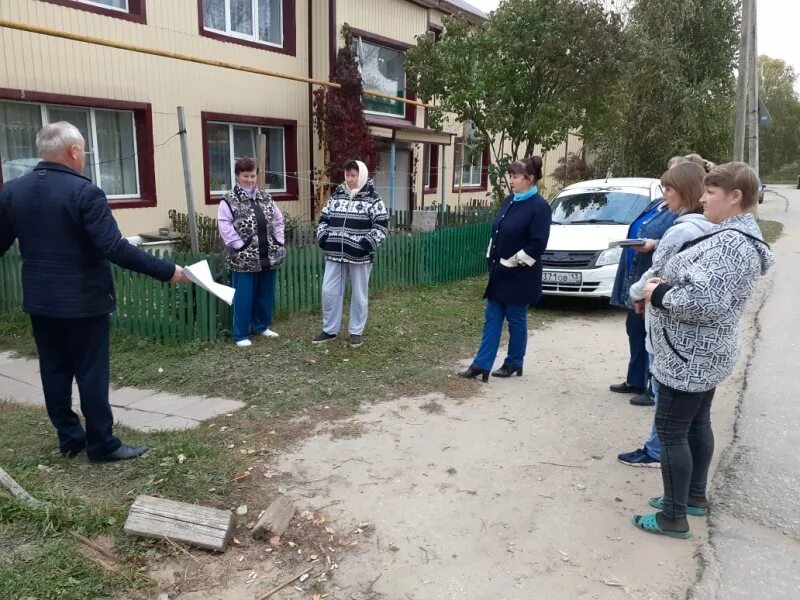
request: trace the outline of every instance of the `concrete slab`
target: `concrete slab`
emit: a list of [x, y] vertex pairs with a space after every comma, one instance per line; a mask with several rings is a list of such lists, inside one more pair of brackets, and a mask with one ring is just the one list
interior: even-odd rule
[[[145, 389], [125, 387], [110, 390], [109, 397], [115, 419], [121, 425], [142, 431], [181, 430], [198, 426], [201, 421], [238, 410], [246, 406], [242, 402], [220, 398], [210, 398], [199, 396], [185, 396]], [[0, 399], [27, 405], [45, 406], [38, 369], [38, 361], [14, 358], [12, 352], [0, 352]], [[80, 397], [77, 383], [72, 384], [72, 409], [80, 415]]]
[[207, 420], [218, 416], [237, 411], [244, 407], [244, 403], [238, 401], [219, 398], [200, 398], [193, 404], [181, 407], [175, 414], [179, 416], [201, 421]]
[[160, 431], [178, 431], [195, 428], [199, 426], [200, 422], [195, 420], [177, 416], [165, 416], [158, 421], [146, 426], [140, 427], [141, 431], [149, 432]]
[[156, 393], [154, 390], [134, 388], [130, 387], [121, 387], [123, 388], [111, 389], [110, 392], [110, 404], [115, 407], [127, 407], [136, 402], [153, 395]]
[[9, 351], [0, 352], [0, 365], [9, 364], [19, 359], [15, 357], [16, 353]]
[[198, 396], [183, 396], [167, 393], [158, 393], [143, 398], [128, 405], [127, 408], [158, 413], [165, 415], [181, 415], [181, 409], [203, 400]]
[[175, 416], [169, 416], [157, 413], [126, 408], [113, 408], [115, 422], [119, 425], [145, 432], [154, 431], [158, 431], [181, 430], [198, 426], [200, 422], [196, 420]]
[[40, 385], [36, 386], [0, 375], [0, 399], [28, 405], [44, 405], [44, 399]]
[[157, 413], [114, 407], [113, 414], [115, 423], [135, 429], [142, 430], [146, 427], [150, 427], [151, 425], [164, 418], [164, 415]]
[[17, 359], [0, 365], [0, 376], [4, 376], [13, 379], [34, 385], [41, 385], [41, 380], [39, 372], [39, 365], [37, 360]]

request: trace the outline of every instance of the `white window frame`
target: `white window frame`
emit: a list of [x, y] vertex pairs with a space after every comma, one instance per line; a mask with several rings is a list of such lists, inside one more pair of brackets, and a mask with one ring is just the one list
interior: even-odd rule
[[[486, 149], [483, 149], [481, 153], [476, 156], [477, 163], [471, 163], [468, 168], [470, 174], [469, 178], [463, 177], [465, 170], [465, 164], [466, 145], [463, 141], [460, 143], [461, 149], [461, 164], [457, 172], [457, 179], [454, 185], [454, 189], [480, 188], [483, 184], [483, 160]], [[477, 171], [478, 178], [477, 184], [474, 181], [474, 176]]]
[[125, 0], [126, 8], [121, 8], [110, 6], [101, 2], [90, 0], [76, 0], [80, 3], [105, 9], [112, 10], [128, 14], [130, 14], [130, 4], [129, 0]]
[[[402, 114], [390, 113], [389, 112], [375, 111], [365, 109], [363, 113], [379, 116], [385, 116], [397, 119], [405, 119], [407, 105], [400, 103], [403, 108]], [[363, 37], [355, 37], [358, 46], [357, 61], [359, 72], [361, 74], [363, 50]], [[396, 52], [405, 56], [407, 54], [401, 50], [375, 42], [367, 40], [367, 43]], [[405, 71], [405, 60], [404, 62], [404, 87], [407, 87], [407, 75]], [[398, 99], [403, 99], [407, 96], [397, 96]]]
[[91, 139], [85, 141], [85, 151], [88, 161], [90, 158], [95, 184], [101, 188], [100, 163], [97, 156], [97, 135], [95, 111], [99, 110], [112, 112], [129, 113], [132, 122], [133, 134], [133, 155], [135, 171], [136, 192], [129, 194], [105, 195], [110, 200], [137, 199], [141, 197], [141, 178], [138, 159], [138, 146], [135, 116], [133, 111], [98, 107], [91, 107], [79, 105], [71, 105], [60, 103], [20, 102], [12, 100], [3, 100], [7, 102], [39, 106], [42, 126], [50, 123], [48, 111], [48, 107], [85, 110], [89, 111], [89, 131]]
[[[284, 169], [283, 176], [284, 184], [281, 189], [266, 188], [269, 193], [288, 193], [288, 187], [287, 189], [288, 174], [286, 170], [287, 161], [286, 144], [286, 138], [287, 134], [286, 127], [280, 126], [255, 125], [251, 123], [228, 122], [222, 121], [208, 121], [206, 126], [211, 125], [222, 125], [228, 127], [228, 140], [230, 152], [230, 180], [234, 185], [236, 181], [235, 171], [234, 140], [233, 127], [241, 127], [256, 128], [259, 135], [266, 129], [280, 130], [283, 134], [283, 159]], [[219, 196], [227, 194], [230, 190], [210, 190], [211, 196]], [[264, 168], [266, 177], [266, 165], [257, 165], [257, 168]], [[209, 175], [209, 187], [210, 185], [210, 173]]]
[[283, 0], [280, 2], [281, 12], [279, 20], [280, 26], [280, 43], [269, 42], [259, 39], [258, 34], [258, 0], [251, 0], [251, 15], [253, 26], [253, 34], [249, 35], [239, 32], [231, 30], [231, 23], [230, 0], [219, 0], [225, 3], [225, 30], [216, 29], [205, 25], [205, 15], [201, 15], [203, 22], [203, 30], [212, 32], [233, 38], [251, 42], [261, 45], [277, 48], [283, 48], [285, 44], [284, 17], [285, 6]]

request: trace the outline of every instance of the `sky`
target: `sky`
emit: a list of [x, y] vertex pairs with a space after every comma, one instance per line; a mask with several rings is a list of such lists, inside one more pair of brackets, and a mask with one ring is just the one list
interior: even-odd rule
[[[800, 3], [796, 0], [758, 0], [758, 54], [765, 54], [773, 58], [780, 58], [792, 66], [800, 76], [800, 42], [797, 38], [800, 30]], [[473, 5], [487, 13], [498, 7], [499, 0], [467, 0]], [[800, 80], [795, 87], [800, 94]]]

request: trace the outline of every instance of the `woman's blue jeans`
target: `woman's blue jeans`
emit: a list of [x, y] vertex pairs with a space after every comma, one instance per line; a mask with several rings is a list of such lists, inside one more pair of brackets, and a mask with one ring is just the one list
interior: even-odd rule
[[508, 322], [509, 334], [509, 341], [508, 354], [504, 363], [513, 368], [522, 368], [527, 345], [527, 313], [528, 305], [503, 304], [492, 300], [487, 300], [485, 321], [481, 343], [473, 363], [475, 367], [485, 371], [490, 371], [493, 367], [499, 348], [503, 324], [504, 320]]

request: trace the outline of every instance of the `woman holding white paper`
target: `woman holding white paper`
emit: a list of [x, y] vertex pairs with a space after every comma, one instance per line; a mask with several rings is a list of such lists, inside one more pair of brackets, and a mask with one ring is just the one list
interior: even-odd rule
[[218, 211], [218, 228], [226, 248], [225, 262], [231, 274], [231, 283], [234, 288], [232, 338], [238, 347], [251, 346], [250, 334], [279, 337], [271, 328], [276, 289], [276, 270], [286, 257], [283, 216], [269, 194], [257, 188], [257, 164], [252, 158], [245, 157], [238, 160], [235, 165], [236, 184], [220, 203]]
[[486, 300], [486, 318], [480, 347], [470, 367], [457, 375], [466, 378], [481, 377], [483, 382], [487, 382], [499, 348], [503, 322], [508, 321], [510, 338], [508, 354], [502, 366], [491, 374], [496, 377], [521, 376], [527, 343], [527, 312], [529, 305], [537, 303], [541, 299], [542, 283], [541, 255], [545, 251], [549, 237], [551, 222], [551, 206], [538, 192], [537, 184], [542, 177], [542, 159], [538, 156], [511, 163], [508, 169], [512, 192], [502, 205], [492, 225], [492, 234], [487, 252], [489, 279], [484, 296]]

